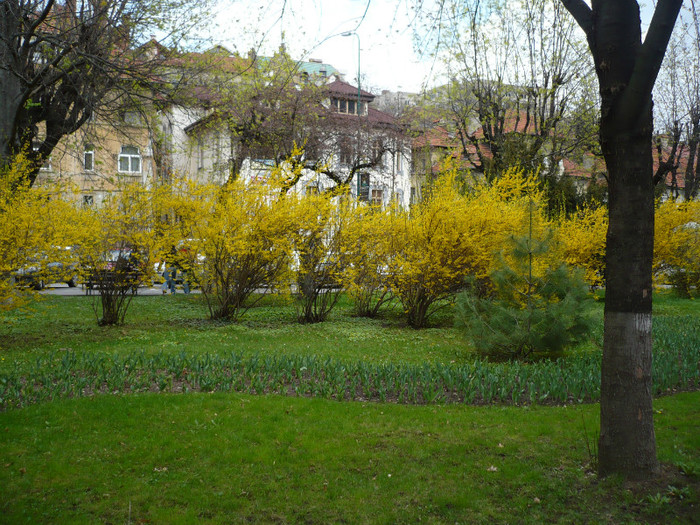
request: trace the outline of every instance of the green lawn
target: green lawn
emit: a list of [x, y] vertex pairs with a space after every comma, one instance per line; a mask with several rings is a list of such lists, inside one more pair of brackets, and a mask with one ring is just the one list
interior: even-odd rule
[[[676, 473], [653, 486], [629, 487], [616, 479], [598, 480], [591, 472], [587, 443], [596, 424], [598, 406], [532, 407], [405, 406], [392, 404], [341, 403], [329, 400], [231, 394], [158, 395], [148, 394], [58, 401], [0, 413], [0, 522], [8, 523], [566, 523], [697, 523], [700, 495], [699, 481]], [[700, 393], [687, 393], [655, 401], [660, 459], [685, 468], [697, 476], [700, 468]]]
[[[408, 329], [395, 311], [375, 321], [353, 318], [345, 302], [326, 324], [298, 325], [293, 306], [273, 298], [235, 325], [206, 322], [206, 308], [197, 296], [136, 297], [124, 327], [97, 327], [88, 297], [48, 298], [27, 311], [1, 315], [0, 322], [0, 393], [7, 378], [15, 377], [22, 392], [30, 388], [28, 378], [58, 389], [54, 400], [0, 411], [0, 523], [661, 523], [700, 523], [700, 392], [660, 397], [655, 402], [656, 433], [665, 474], [654, 483], [630, 486], [615, 478], [600, 480], [592, 473], [599, 410], [596, 404], [485, 406], [435, 403], [417, 405], [361, 401], [341, 402], [334, 392], [292, 391], [288, 383], [259, 391], [282, 391], [293, 395], [251, 395], [261, 368], [230, 392], [206, 393], [201, 384], [187, 395], [156, 393], [164, 363], [182, 360], [201, 368], [207, 354], [224, 358], [233, 352], [247, 363], [283, 356], [327, 364], [313, 371], [319, 384], [345, 363], [364, 363], [381, 371], [394, 370], [393, 381], [408, 369], [432, 373], [449, 383], [450, 371], [473, 367], [477, 358], [450, 323], [449, 311], [428, 330]], [[656, 355], [696, 352], [700, 319], [698, 303], [661, 295], [656, 299]], [[61, 381], [85, 380], [85, 365], [99, 361], [95, 368], [108, 376], [102, 396], [89, 388], [79, 394], [63, 389]], [[109, 381], [134, 363], [154, 364], [145, 379], [140, 389]], [[571, 353], [569, 359], [598, 354], [599, 328], [589, 343]], [[545, 363], [538, 370], [562, 371]], [[511, 365], [499, 364], [492, 369], [505, 370]], [[423, 389], [436, 377], [427, 375]], [[163, 391], [174, 391], [172, 380]], [[601, 302], [594, 307], [602, 317]]]
[[351, 361], [413, 363], [463, 361], [473, 357], [460, 332], [451, 326], [451, 311], [439, 317], [435, 327], [422, 330], [408, 329], [396, 310], [374, 320], [353, 317], [348, 301], [342, 301], [327, 323], [303, 325], [296, 322], [296, 309], [288, 299], [273, 297], [266, 298], [263, 304], [250, 310], [240, 323], [232, 324], [207, 321], [208, 312], [201, 296], [180, 294], [173, 296], [136, 296], [127, 315], [125, 326], [118, 327], [98, 327], [92, 308], [92, 299], [84, 297], [47, 297], [27, 311], [0, 314], [0, 346], [6, 359], [25, 360], [52, 350], [70, 349], [79, 352], [119, 352], [137, 350], [152, 353], [185, 351], [190, 352], [226, 353], [234, 350], [250, 354], [278, 355], [284, 354], [325, 356]]

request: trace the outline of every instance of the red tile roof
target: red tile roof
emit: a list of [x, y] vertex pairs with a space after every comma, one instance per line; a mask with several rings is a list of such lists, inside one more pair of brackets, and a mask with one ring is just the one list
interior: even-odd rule
[[[337, 79], [327, 85], [326, 87], [331, 95], [336, 95], [344, 97], [357, 97], [359, 88], [339, 79]], [[360, 89], [360, 99], [370, 103], [375, 97], [372, 93]]]

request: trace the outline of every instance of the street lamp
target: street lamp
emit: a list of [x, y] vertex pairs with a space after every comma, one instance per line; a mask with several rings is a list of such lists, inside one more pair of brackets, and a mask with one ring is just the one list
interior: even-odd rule
[[[359, 119], [361, 116], [361, 82], [360, 77], [361, 73], [360, 64], [360, 39], [359, 34], [355, 31], [342, 32], [340, 36], [347, 37], [354, 35], [357, 39], [358, 51], [358, 58], [357, 60], [358, 64], [357, 79], [358, 87], [357, 106], [356, 110]], [[357, 198], [359, 202], [361, 195], [361, 175], [359, 172], [357, 175]], [[359, 150], [359, 121], [358, 123], [358, 152]]]
[[354, 31], [347, 32], [341, 33], [341, 36], [346, 37], [353, 36], [357, 37], [358, 51], [358, 60], [357, 58], [358, 66], [357, 78], [358, 86], [358, 101], [357, 112], [358, 116], [361, 115], [361, 104], [360, 106], [361, 98], [361, 83], [360, 76], [361, 72], [360, 65], [360, 38], [358, 33]]

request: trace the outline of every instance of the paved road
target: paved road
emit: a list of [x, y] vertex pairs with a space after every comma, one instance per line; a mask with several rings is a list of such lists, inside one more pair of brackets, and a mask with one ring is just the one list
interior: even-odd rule
[[[81, 286], [71, 288], [66, 284], [51, 284], [41, 292], [43, 294], [65, 296], [86, 296], [86, 290]], [[163, 295], [161, 287], [139, 287], [137, 295], [142, 296], [159, 296]], [[177, 293], [183, 293], [182, 289], [178, 289]], [[92, 294], [98, 294], [98, 291], [94, 290]], [[199, 293], [198, 289], [193, 291], [192, 293]]]

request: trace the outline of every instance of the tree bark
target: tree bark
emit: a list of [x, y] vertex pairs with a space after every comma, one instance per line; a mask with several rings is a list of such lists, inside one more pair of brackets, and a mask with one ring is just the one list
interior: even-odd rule
[[[11, 66], [14, 61], [13, 52], [5, 38], [0, 38], [0, 62], [4, 67], [0, 67], [0, 169], [10, 163], [13, 151], [12, 144], [14, 140], [17, 106], [21, 103], [22, 97], [21, 91], [22, 87], [19, 78], [11, 74]], [[12, 13], [8, 4], [3, 3], [0, 7], [0, 35], [12, 35], [16, 33], [12, 20]]]
[[600, 141], [608, 172], [609, 194], [609, 223], [606, 254], [606, 294], [604, 340], [601, 377], [601, 425], [599, 441], [599, 475], [618, 473], [629, 479], [647, 479], [658, 473], [652, 404], [652, 265], [654, 236], [654, 205], [652, 143], [653, 118], [651, 93], [683, 0], [659, 0], [644, 41], [642, 37], [639, 7], [635, 0], [593, 0], [591, 8], [582, 0], [561, 0], [586, 34], [598, 75], [601, 103]]
[[[609, 196], [609, 227], [607, 235], [606, 270], [606, 301], [604, 319], [604, 345], [601, 378], [601, 422], [599, 444], [599, 474], [623, 473], [627, 478], [647, 478], [658, 472], [652, 406], [652, 272], [654, 213], [654, 194], [652, 180], [651, 127], [643, 131], [601, 139], [610, 181]], [[605, 132], [605, 121], [601, 125], [601, 134]]]

